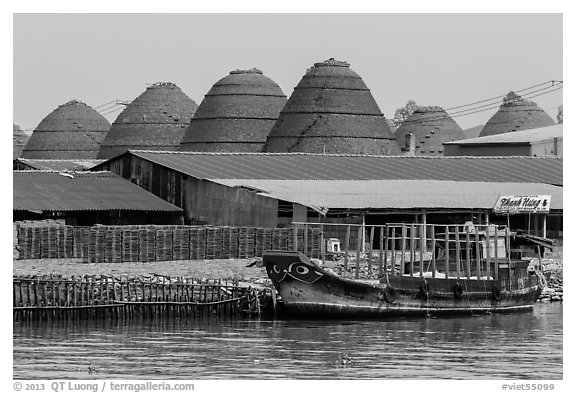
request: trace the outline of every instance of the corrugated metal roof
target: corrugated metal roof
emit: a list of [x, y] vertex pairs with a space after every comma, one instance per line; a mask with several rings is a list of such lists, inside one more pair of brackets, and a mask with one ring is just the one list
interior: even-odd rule
[[296, 203], [315, 208], [336, 209], [410, 209], [421, 208], [432, 209], [436, 208], [457, 209], [492, 209], [499, 195], [551, 195], [551, 209], [563, 209], [563, 200], [562, 187], [545, 184], [496, 182], [492, 183], [478, 182], [421, 180], [376, 180], [360, 181], [326, 180], [257, 180], [221, 179], [212, 181], [232, 187], [246, 187], [265, 196]]
[[563, 123], [550, 126], [531, 129], [504, 133], [455, 141], [447, 142], [443, 144], [451, 144], [460, 145], [475, 144], [512, 143], [516, 144], [521, 143], [528, 144], [532, 142], [536, 142], [563, 137]]
[[203, 153], [181, 152], [130, 151], [124, 154], [131, 154], [199, 179], [266, 179], [289, 180], [438, 180], [465, 181], [545, 183], [559, 185], [563, 184], [562, 174], [563, 162], [562, 158], [550, 157], [414, 157], [388, 156], [328, 155], [297, 153], [288, 154], [260, 153]]
[[30, 167], [38, 170], [42, 170], [65, 171], [65, 170], [72, 171], [88, 170], [105, 161], [102, 159], [89, 159], [85, 160], [73, 159], [62, 160], [52, 159], [31, 159], [19, 158], [17, 161]]
[[76, 172], [63, 174], [51, 171], [13, 171], [13, 210], [68, 211], [90, 211], [117, 210], [178, 212], [182, 210], [117, 175], [110, 172]]

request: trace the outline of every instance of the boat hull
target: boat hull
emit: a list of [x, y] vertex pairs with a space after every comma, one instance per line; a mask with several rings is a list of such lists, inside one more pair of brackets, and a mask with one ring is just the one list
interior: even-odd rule
[[537, 277], [528, 277], [525, 281], [515, 283], [519, 287], [512, 290], [501, 287], [501, 283], [493, 280], [426, 278], [391, 275], [379, 282], [370, 283], [343, 278], [317, 266], [300, 253], [270, 251], [263, 256], [268, 274], [282, 299], [287, 310], [293, 315], [305, 317], [351, 318], [353, 317], [380, 318], [439, 315], [476, 314], [491, 312], [506, 312], [529, 311], [533, 309], [533, 305], [540, 293]]

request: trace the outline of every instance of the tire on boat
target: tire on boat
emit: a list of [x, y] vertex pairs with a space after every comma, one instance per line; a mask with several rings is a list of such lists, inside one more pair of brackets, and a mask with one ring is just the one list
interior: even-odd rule
[[426, 279], [423, 279], [420, 284], [419, 291], [420, 289], [420, 294], [427, 299], [430, 293], [430, 287]]
[[456, 283], [456, 284], [453, 288], [453, 293], [456, 299], [462, 299], [464, 295], [464, 289], [460, 283]]
[[389, 303], [393, 303], [396, 299], [396, 291], [393, 287], [389, 286], [388, 286], [383, 290], [382, 294], [385, 301]]
[[500, 301], [501, 299], [501, 289], [495, 286], [492, 289], [492, 298], [496, 301]]

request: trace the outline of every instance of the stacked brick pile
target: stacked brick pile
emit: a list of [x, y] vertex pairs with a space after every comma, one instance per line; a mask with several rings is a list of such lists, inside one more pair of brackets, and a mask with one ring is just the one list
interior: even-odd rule
[[[19, 259], [76, 258], [95, 263], [149, 262], [179, 260], [194, 260], [260, 257], [266, 251], [271, 249], [284, 250], [293, 250], [293, 229], [283, 228], [225, 227], [207, 226], [164, 226], [150, 225], [128, 226], [112, 226], [98, 225], [91, 227], [77, 227], [64, 225], [61, 221], [19, 222], [16, 229]], [[308, 241], [304, 242], [304, 231], [301, 227], [298, 232], [298, 249], [303, 252], [305, 244], [307, 254], [313, 257], [320, 257], [320, 229], [309, 229], [305, 232]]]

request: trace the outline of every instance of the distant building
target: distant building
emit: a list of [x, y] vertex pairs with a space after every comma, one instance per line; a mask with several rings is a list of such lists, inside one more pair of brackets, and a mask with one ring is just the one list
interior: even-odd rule
[[193, 117], [180, 145], [180, 150], [185, 151], [230, 152], [260, 152], [271, 130], [287, 100], [285, 95], [277, 84], [256, 68], [248, 70], [239, 70], [231, 71], [229, 75], [217, 81], [206, 95]]
[[563, 157], [563, 124], [558, 124], [550, 126], [514, 132], [448, 142], [444, 142], [444, 156], [556, 156]]
[[414, 138], [414, 150], [413, 155], [434, 155], [443, 156], [443, 142], [463, 139], [465, 136], [460, 127], [441, 107], [435, 106], [429, 106], [427, 107], [419, 107], [411, 114], [407, 118], [400, 126], [395, 133], [396, 138], [403, 152], [408, 153], [409, 147], [408, 148], [407, 138], [409, 134]]
[[347, 62], [330, 59], [316, 64], [309, 69], [295, 88], [269, 135], [263, 151], [278, 153], [299, 152], [325, 154], [354, 154], [399, 155], [400, 151], [383, 115], [370, 91], [360, 76], [352, 70]]
[[13, 160], [19, 158], [26, 144], [29, 139], [29, 136], [21, 130], [19, 126], [13, 124]]
[[159, 82], [147, 87], [145, 91], [132, 101], [119, 115], [113, 123], [100, 148], [97, 158], [106, 159], [122, 153], [129, 149], [168, 150], [177, 150], [186, 129], [197, 108], [197, 104], [176, 85], [169, 82]]
[[525, 99], [511, 91], [503, 100], [503, 103], [498, 110], [488, 121], [480, 133], [479, 137], [500, 134], [550, 126], [556, 124], [554, 120], [533, 102]]
[[68, 172], [46, 171], [13, 171], [13, 221], [52, 219], [64, 219], [68, 225], [119, 224], [175, 224], [181, 222], [181, 209], [159, 198], [115, 174], [108, 172]]
[[20, 157], [30, 159], [95, 159], [101, 144], [110, 127], [110, 123], [94, 109], [82, 102], [76, 100], [72, 100], [58, 107], [43, 119], [33, 132]]

